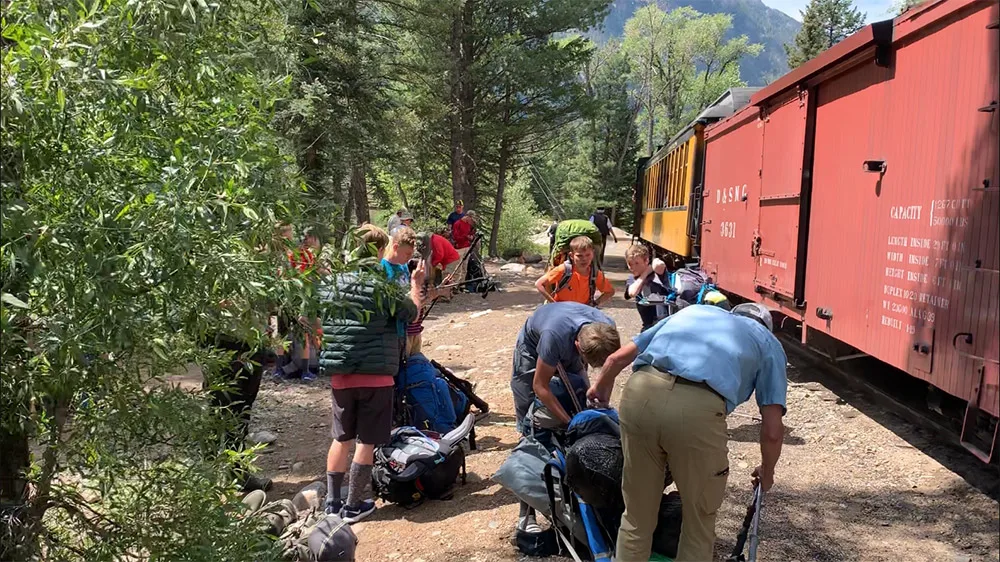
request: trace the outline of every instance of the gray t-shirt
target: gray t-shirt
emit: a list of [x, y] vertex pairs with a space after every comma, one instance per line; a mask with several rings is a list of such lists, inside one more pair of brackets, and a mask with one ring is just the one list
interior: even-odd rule
[[553, 366], [561, 363], [569, 373], [585, 373], [585, 366], [575, 346], [575, 339], [581, 327], [589, 323], [605, 323], [615, 326], [614, 320], [596, 308], [575, 302], [558, 302], [546, 304], [538, 308], [526, 322], [522, 329], [521, 340], [528, 355], [539, 358], [546, 363]]

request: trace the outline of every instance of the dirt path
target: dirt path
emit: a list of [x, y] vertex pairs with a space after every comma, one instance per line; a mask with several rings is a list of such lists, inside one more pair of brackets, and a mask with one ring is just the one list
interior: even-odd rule
[[[814, 369], [794, 360], [789, 367], [790, 385], [785, 446], [763, 520], [759, 559], [772, 561], [841, 560], [932, 561], [997, 560], [1000, 555], [1000, 524], [998, 502], [969, 483], [996, 492], [998, 475], [948, 447], [933, 445], [936, 440], [847, 391], [836, 394], [814, 379]], [[468, 456], [469, 481], [450, 502], [431, 501], [410, 511], [383, 504], [372, 518], [357, 525], [360, 561], [509, 561], [523, 559], [510, 542], [518, 510], [514, 496], [488, 479], [517, 442], [509, 384], [511, 353], [518, 330], [540, 301], [531, 284], [543, 270], [529, 266], [524, 274], [499, 272], [507, 291], [484, 299], [477, 295], [459, 295], [450, 303], [437, 305], [424, 328], [424, 353], [477, 383], [477, 393], [491, 404], [491, 416], [477, 427], [479, 449]], [[280, 437], [261, 458], [262, 468], [276, 482], [269, 498], [290, 497], [309, 482], [324, 478], [331, 414], [328, 382], [322, 377], [310, 384], [265, 382], [255, 411], [255, 428], [273, 431]], [[730, 552], [750, 493], [749, 473], [759, 461], [758, 424], [744, 415], [755, 414], [752, 399], [729, 418], [731, 475], [726, 498], [718, 520], [716, 558], [721, 559]], [[640, 324], [633, 305], [620, 297], [627, 272], [622, 257], [629, 236], [619, 233], [620, 244], [609, 246], [606, 269], [620, 294], [606, 307], [625, 339], [637, 334]], [[947, 467], [960, 467], [966, 480]]]

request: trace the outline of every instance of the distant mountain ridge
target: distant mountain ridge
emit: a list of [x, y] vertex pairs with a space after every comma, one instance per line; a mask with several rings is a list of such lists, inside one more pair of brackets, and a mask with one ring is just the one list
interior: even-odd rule
[[[684, 6], [689, 6], [704, 14], [723, 13], [733, 16], [733, 25], [730, 32], [731, 37], [746, 34], [752, 43], [763, 44], [763, 51], [756, 57], [747, 57], [740, 62], [741, 78], [750, 86], [762, 86], [789, 71], [783, 44], [793, 42], [801, 24], [781, 11], [768, 7], [759, 0], [657, 0], [657, 4], [661, 9], [668, 10]], [[602, 42], [612, 37], [619, 38], [623, 37], [625, 23], [631, 18], [635, 11], [648, 3], [644, 0], [615, 0], [601, 28], [588, 33], [593, 39]]]

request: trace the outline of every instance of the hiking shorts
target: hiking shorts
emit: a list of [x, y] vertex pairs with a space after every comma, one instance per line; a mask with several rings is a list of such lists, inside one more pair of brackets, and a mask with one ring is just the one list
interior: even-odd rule
[[381, 445], [389, 443], [392, 426], [394, 387], [332, 389], [333, 419], [331, 435], [334, 440], [341, 442], [357, 439], [361, 443], [369, 445]]

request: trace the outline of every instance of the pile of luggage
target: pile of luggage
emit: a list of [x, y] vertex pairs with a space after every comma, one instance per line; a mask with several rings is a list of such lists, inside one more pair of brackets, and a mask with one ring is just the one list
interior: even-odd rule
[[280, 543], [283, 559], [295, 561], [340, 562], [354, 562], [358, 539], [349, 525], [337, 515], [327, 515], [323, 509], [327, 489], [323, 482], [314, 482], [301, 489], [292, 499], [268, 502], [265, 492], [260, 490], [254, 491], [244, 497], [243, 503], [247, 510], [246, 516], [257, 520], [259, 529], [263, 535]]
[[409, 508], [415, 507], [427, 499], [449, 499], [458, 481], [466, 482], [465, 441], [475, 451], [475, 422], [489, 413], [489, 405], [475, 394], [472, 383], [457, 376], [439, 363], [429, 359], [419, 352], [406, 359], [396, 378], [394, 426], [389, 443], [376, 449], [372, 478], [373, 493], [385, 501]]

